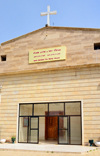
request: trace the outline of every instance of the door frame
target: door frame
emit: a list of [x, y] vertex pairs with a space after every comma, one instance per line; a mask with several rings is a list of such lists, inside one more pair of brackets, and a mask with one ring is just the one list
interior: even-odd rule
[[[39, 116], [31, 116], [30, 119], [30, 133], [33, 129], [34, 130], [38, 131], [37, 136], [37, 142], [29, 142], [28, 140], [28, 143], [32, 143], [37, 144], [39, 143]], [[33, 118], [37, 118], [38, 120], [38, 124], [37, 122], [38, 128], [31, 128], [31, 119]], [[28, 135], [27, 137], [29, 137], [29, 132]], [[29, 125], [28, 128], [29, 130]]]
[[[27, 142], [19, 142], [19, 135], [18, 136], [18, 143], [25, 143], [34, 144], [38, 144], [39, 142], [39, 116], [21, 116], [19, 119], [19, 126], [20, 124], [20, 118], [28, 118], [28, 122], [26, 128], [27, 126]], [[29, 139], [29, 129], [30, 127], [30, 131], [33, 130], [37, 130], [38, 131], [37, 136], [37, 142], [30, 142]], [[36, 129], [35, 128], [31, 129], [31, 118], [38, 118], [38, 128]], [[29, 122], [30, 122], [30, 126], [29, 127]], [[18, 133], [19, 134], [19, 130]]]
[[[58, 144], [63, 145], [82, 145], [82, 116], [78, 115], [66, 115], [64, 116], [58, 116]], [[71, 123], [70, 125], [71, 121], [71, 117], [80, 117], [81, 133], [81, 144], [71, 144]], [[68, 129], [68, 133], [69, 137], [68, 140], [69, 138], [69, 143], [59, 143], [59, 118], [62, 117], [68, 117], [68, 118], [67, 122], [68, 120], [67, 125], [68, 128], [66, 130]], [[69, 123], [69, 124], [68, 125], [68, 123]]]
[[[70, 120], [70, 116], [66, 115], [64, 116], [58, 116], [58, 144], [65, 145], [70, 145]], [[67, 129], [66, 129], [68, 133], [67, 134], [68, 139], [69, 141], [68, 140], [69, 143], [60, 143], [59, 140], [59, 130], [63, 130], [64, 129], [60, 129], [59, 126], [59, 118], [61, 117], [64, 118], [62, 117], [67, 117]], [[68, 135], [69, 135], [69, 136], [68, 137]]]

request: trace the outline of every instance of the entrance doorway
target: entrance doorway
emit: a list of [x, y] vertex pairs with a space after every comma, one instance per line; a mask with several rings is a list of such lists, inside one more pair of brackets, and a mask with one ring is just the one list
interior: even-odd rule
[[49, 141], [55, 141], [59, 143], [57, 144], [68, 144], [73, 145], [71, 144], [77, 145], [81, 145], [82, 143], [82, 123], [81, 106], [81, 102], [77, 101], [75, 102], [71, 102], [47, 103], [35, 104], [37, 103], [25, 104], [20, 104], [19, 107], [19, 123], [18, 142], [21, 143], [39, 143], [39, 141], [44, 141], [42, 142]]
[[57, 116], [53, 117], [55, 116], [52, 117], [52, 116], [48, 117], [45, 117], [45, 140], [57, 140], [58, 138], [58, 117]]
[[62, 111], [49, 111], [49, 116], [47, 116], [48, 114], [48, 112], [45, 112], [45, 140], [58, 140], [58, 116], [60, 115], [64, 115], [64, 112]]

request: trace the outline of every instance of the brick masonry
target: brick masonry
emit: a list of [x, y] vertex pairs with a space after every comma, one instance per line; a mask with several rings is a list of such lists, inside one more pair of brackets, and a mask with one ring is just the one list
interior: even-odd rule
[[[83, 110], [84, 132], [84, 144], [87, 144], [89, 139], [93, 139], [96, 141], [100, 139], [100, 50], [94, 50], [94, 43], [100, 42], [100, 30], [95, 29], [61, 28], [51, 27], [47, 27], [17, 38], [6, 42], [1, 44], [0, 49], [0, 55], [7, 55], [7, 61], [3, 62], [0, 59], [0, 84], [2, 87], [0, 90], [1, 97], [0, 108], [0, 132], [1, 138], [9, 139], [13, 135], [17, 135], [17, 127], [18, 103], [24, 102], [53, 101], [62, 100], [66, 101], [71, 100], [83, 100]], [[52, 47], [60, 46], [63, 45], [67, 47], [66, 60], [64, 61], [47, 62], [45, 63], [29, 64], [28, 62], [29, 54], [28, 56], [29, 50], [33, 50]]]

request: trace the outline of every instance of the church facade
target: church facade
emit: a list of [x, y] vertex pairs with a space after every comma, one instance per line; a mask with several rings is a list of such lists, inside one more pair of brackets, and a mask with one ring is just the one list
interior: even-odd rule
[[12, 136], [16, 136], [16, 143], [27, 143], [54, 142], [58, 144], [83, 145], [87, 145], [90, 140], [98, 141], [100, 138], [100, 29], [84, 28], [53, 27], [48, 26], [8, 41], [1, 44], [0, 49], [0, 136], [2, 140], [4, 138], [9, 141]]

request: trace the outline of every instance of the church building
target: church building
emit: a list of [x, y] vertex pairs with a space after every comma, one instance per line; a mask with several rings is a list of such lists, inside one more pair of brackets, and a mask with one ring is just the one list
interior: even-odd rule
[[100, 140], [100, 29], [88, 28], [57, 27], [47, 26], [24, 35], [5, 42], [0, 44], [0, 139], [10, 140], [12, 136], [16, 136], [16, 143], [31, 143], [35, 144], [44, 142], [68, 145], [88, 145], [89, 140], [94, 140], [94, 142]]

